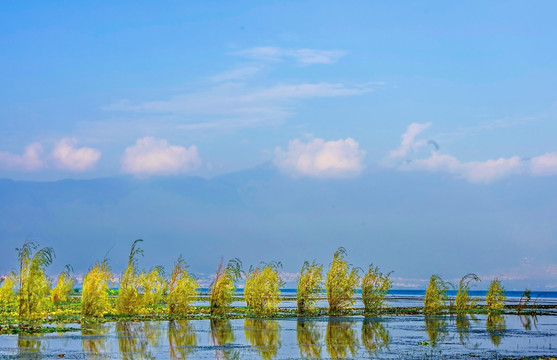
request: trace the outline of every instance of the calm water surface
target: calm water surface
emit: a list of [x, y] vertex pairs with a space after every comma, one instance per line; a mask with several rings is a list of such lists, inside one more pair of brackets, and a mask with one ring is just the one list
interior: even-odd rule
[[166, 359], [288, 359], [309, 358], [324, 359], [363, 358], [396, 359], [451, 359], [468, 358], [472, 355], [486, 359], [508, 357], [557, 355], [557, 316], [532, 317], [511, 315], [493, 316], [449, 316], [427, 317], [417, 316], [384, 316], [375, 318], [353, 317], [338, 317], [271, 319], [205, 320], [141, 322], [128, 322], [82, 325], [81, 331], [31, 336], [15, 335], [0, 335], [0, 358], [47, 359], [57, 358], [60, 353], [67, 359]]

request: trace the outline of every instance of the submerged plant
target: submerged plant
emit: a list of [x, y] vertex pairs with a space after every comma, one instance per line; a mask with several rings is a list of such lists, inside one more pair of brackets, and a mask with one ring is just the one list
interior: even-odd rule
[[98, 317], [102, 316], [110, 311], [109, 292], [109, 283], [113, 277], [106, 258], [101, 262], [95, 263], [93, 267], [86, 275], [83, 281], [81, 307], [81, 312], [83, 316], [89, 316]]
[[66, 301], [67, 297], [69, 293], [72, 289], [74, 285], [74, 280], [71, 276], [70, 272], [74, 270], [69, 264], [65, 266], [65, 270], [60, 273], [57, 279], [56, 284], [52, 291], [51, 298], [51, 302], [56, 303]]
[[344, 248], [340, 247], [334, 254], [333, 260], [328, 271], [325, 285], [330, 312], [335, 312], [347, 310], [355, 303], [354, 293], [360, 279], [356, 269], [347, 263], [344, 259], [346, 252]]
[[280, 289], [284, 284], [278, 273], [278, 269], [282, 266], [280, 262], [275, 263], [265, 264], [262, 268], [258, 267], [253, 270], [251, 267], [246, 277], [246, 281], [244, 291], [244, 296], [247, 306], [251, 308], [254, 314], [259, 316], [264, 315], [268, 316], [276, 313], [280, 299]]
[[446, 302], [448, 299], [447, 292], [449, 283], [443, 281], [439, 275], [432, 275], [427, 289], [425, 293], [424, 302], [424, 313], [430, 314], [434, 314], [439, 313], [446, 307]]
[[47, 247], [34, 252], [39, 246], [27, 240], [20, 249], [17, 249], [20, 266], [19, 281], [18, 308], [19, 318], [28, 320], [36, 319], [43, 315], [44, 309], [48, 301], [48, 297], [50, 289], [50, 284], [49, 280], [45, 274], [45, 268], [52, 263], [53, 257], [55, 256], [53, 248]]
[[4, 279], [0, 288], [0, 304], [4, 305], [13, 304], [15, 303], [17, 298], [15, 293], [16, 281], [16, 274], [12, 272], [7, 276]]
[[489, 311], [500, 311], [504, 308], [506, 300], [505, 291], [499, 280], [495, 278], [491, 283], [488, 291], [486, 297], [486, 305]]
[[297, 293], [296, 295], [298, 312], [302, 314], [314, 312], [318, 310], [316, 304], [317, 300], [316, 297], [323, 291], [323, 281], [322, 270], [323, 266], [315, 263], [315, 261], [310, 264], [308, 261], [305, 261], [302, 267], [297, 286]]
[[139, 313], [141, 306], [140, 294], [138, 289], [140, 285], [139, 282], [139, 276], [137, 270], [137, 255], [144, 253], [137, 244], [143, 241], [141, 238], [133, 242], [130, 252], [127, 266], [121, 277], [118, 295], [116, 301], [116, 311], [120, 314], [134, 314]]
[[197, 297], [197, 292], [198, 284], [195, 278], [188, 274], [187, 269], [187, 265], [181, 255], [176, 262], [170, 277], [168, 295], [167, 299], [169, 312], [171, 314], [185, 314], [189, 311], [191, 304]]
[[384, 299], [391, 287], [392, 283], [390, 279], [390, 273], [384, 274], [380, 271], [378, 267], [374, 267], [371, 263], [369, 267], [368, 271], [362, 280], [362, 298], [366, 313], [375, 313], [382, 309], [385, 305]]
[[241, 261], [238, 259], [231, 259], [224, 269], [222, 259], [218, 267], [214, 281], [210, 284], [210, 311], [212, 315], [222, 316], [226, 314], [232, 301], [236, 289], [235, 286], [235, 282], [239, 280], [242, 274], [241, 265]]
[[481, 281], [476, 274], [470, 273], [461, 278], [455, 300], [456, 309], [462, 311], [471, 309], [475, 307], [478, 301], [477, 299], [471, 299], [469, 293], [470, 283], [473, 281]]

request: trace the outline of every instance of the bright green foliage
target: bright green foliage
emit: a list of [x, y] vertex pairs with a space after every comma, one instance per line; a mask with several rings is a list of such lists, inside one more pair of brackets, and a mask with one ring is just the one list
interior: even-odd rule
[[66, 265], [64, 271], [59, 274], [55, 287], [53, 289], [51, 296], [51, 300], [53, 303], [57, 303], [61, 302], [66, 301], [67, 297], [69, 293], [72, 289], [74, 285], [74, 280], [69, 273], [73, 270], [70, 265]]
[[140, 307], [139, 311], [143, 313], [148, 311], [148, 307], [155, 305], [162, 299], [167, 287], [164, 269], [162, 266], [158, 266], [147, 272], [142, 272], [138, 280], [142, 293], [140, 297]]
[[390, 274], [385, 274], [381, 273], [378, 267], [375, 267], [371, 264], [366, 275], [362, 278], [362, 298], [366, 313], [375, 313], [382, 309], [385, 305], [384, 299], [392, 284], [390, 278]]
[[241, 265], [241, 261], [238, 259], [231, 259], [225, 269], [222, 260], [217, 270], [215, 279], [210, 286], [210, 310], [212, 315], [222, 316], [226, 314], [233, 299], [235, 291], [235, 282], [240, 279], [242, 274]]
[[91, 316], [98, 317], [102, 316], [110, 311], [109, 292], [109, 283], [113, 277], [106, 258], [100, 263], [95, 263], [92, 269], [88, 272], [83, 281], [82, 296], [81, 307], [83, 316]]
[[335, 312], [347, 310], [355, 303], [355, 299], [354, 295], [355, 289], [359, 282], [360, 278], [356, 269], [349, 265], [344, 259], [346, 253], [345, 249], [341, 247], [334, 254], [333, 262], [331, 264], [327, 276], [325, 285], [330, 312]]
[[262, 315], [269, 316], [276, 313], [280, 299], [280, 288], [284, 285], [278, 273], [278, 269], [282, 266], [280, 262], [263, 265], [262, 269], [258, 267], [250, 270], [247, 276], [244, 291], [244, 296], [247, 306], [251, 308], [254, 314], [260, 316]]
[[314, 312], [318, 310], [316, 303], [317, 302], [316, 297], [323, 291], [323, 281], [322, 270], [323, 266], [315, 263], [315, 261], [311, 264], [306, 260], [303, 265], [297, 286], [297, 304], [298, 312], [302, 314]]
[[139, 239], [134, 241], [130, 251], [128, 264], [124, 272], [121, 277], [118, 295], [116, 301], [116, 311], [120, 314], [136, 314], [140, 312], [141, 305], [142, 305], [139, 291], [140, 281], [140, 277], [137, 271], [137, 261], [136, 256], [144, 252], [136, 245], [143, 240]]
[[35, 252], [38, 246], [32, 242], [26, 241], [21, 249], [17, 249], [20, 264], [18, 301], [19, 300], [18, 310], [20, 318], [29, 320], [36, 319], [42, 316], [48, 301], [48, 297], [50, 290], [50, 283], [44, 272], [46, 266], [50, 265], [55, 254], [53, 249], [49, 247], [41, 249]]
[[424, 303], [424, 313], [432, 314], [436, 314], [441, 312], [445, 308], [445, 304], [448, 299], [447, 293], [448, 289], [448, 283], [443, 281], [439, 275], [433, 275], [430, 279], [428, 287], [425, 294]]
[[471, 299], [469, 294], [470, 282], [473, 281], [480, 281], [476, 274], [471, 273], [466, 275], [460, 280], [458, 289], [457, 294], [455, 300], [456, 309], [462, 311], [471, 309], [475, 307], [477, 303], [478, 299]]
[[4, 305], [11, 304], [15, 303], [17, 298], [14, 290], [16, 286], [16, 280], [15, 282], [16, 274], [12, 273], [5, 277], [1, 287], [0, 288], [0, 304]]
[[486, 296], [486, 304], [487, 308], [491, 311], [499, 311], [503, 309], [505, 305], [506, 300], [505, 291], [499, 280], [497, 278], [491, 282], [488, 292]]
[[251, 319], [247, 318], [244, 323], [245, 337], [248, 343], [254, 347], [260, 354], [261, 358], [267, 360], [275, 358], [281, 345], [280, 334], [281, 328], [278, 322], [274, 320]]
[[169, 284], [168, 299], [167, 297], [169, 312], [171, 314], [185, 314], [189, 311], [191, 304], [197, 297], [197, 292], [198, 284], [195, 278], [188, 274], [187, 269], [187, 265], [181, 255], [176, 262], [170, 278]]

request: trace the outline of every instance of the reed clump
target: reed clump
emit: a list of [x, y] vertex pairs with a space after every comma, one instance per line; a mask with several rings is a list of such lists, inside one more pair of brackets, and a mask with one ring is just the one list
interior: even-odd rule
[[86, 275], [83, 281], [81, 308], [81, 312], [83, 316], [100, 317], [109, 312], [110, 312], [111, 308], [109, 300], [109, 284], [113, 276], [106, 258], [101, 262], [95, 263], [93, 267]]
[[469, 310], [477, 306], [478, 299], [472, 299], [469, 294], [470, 284], [473, 281], [479, 282], [480, 280], [476, 274], [470, 273], [461, 278], [457, 292], [456, 296], [455, 301], [456, 310], [463, 311]]
[[211, 315], [220, 316], [224, 316], [230, 307], [236, 288], [234, 283], [242, 277], [241, 262], [238, 258], [230, 260], [225, 269], [222, 259], [218, 267], [214, 281], [210, 284], [210, 311]]
[[432, 275], [427, 289], [425, 294], [424, 301], [424, 313], [429, 314], [438, 314], [446, 307], [446, 303], [448, 299], [447, 293], [449, 285], [449, 283], [442, 280], [442, 278], [438, 275]]
[[74, 271], [70, 265], [66, 265], [65, 270], [60, 273], [57, 279], [56, 284], [52, 291], [51, 295], [51, 299], [52, 303], [59, 303], [67, 300], [68, 295], [73, 288], [75, 282], [71, 275], [71, 271]]
[[489, 311], [501, 311], [505, 306], [506, 300], [505, 291], [499, 280], [495, 278], [491, 283], [486, 296], [486, 305]]
[[346, 253], [345, 249], [341, 247], [334, 254], [333, 260], [328, 271], [325, 285], [328, 303], [330, 312], [336, 312], [348, 310], [355, 302], [354, 294], [356, 286], [358, 285], [360, 278], [358, 274], [357, 269], [348, 264], [344, 259]]
[[5, 305], [13, 304], [16, 302], [17, 298], [15, 291], [16, 285], [16, 279], [17, 275], [15, 273], [11, 273], [3, 279], [2, 285], [0, 287], [0, 304]]
[[365, 313], [376, 313], [385, 307], [385, 297], [392, 285], [392, 281], [390, 279], [390, 273], [384, 274], [380, 271], [378, 267], [374, 267], [371, 263], [367, 272], [362, 279], [362, 298], [365, 309]]
[[247, 306], [252, 309], [254, 315], [261, 316], [269, 316], [276, 313], [280, 299], [280, 289], [284, 284], [279, 275], [278, 271], [282, 266], [280, 262], [272, 262], [274, 263], [265, 264], [261, 267], [251, 268], [247, 275], [244, 290], [244, 296]]
[[323, 280], [322, 271], [323, 265], [318, 265], [315, 261], [310, 264], [308, 261], [305, 261], [302, 267], [299, 279], [297, 285], [297, 308], [299, 313], [302, 314], [312, 313], [318, 311], [316, 304], [318, 295], [323, 292]]
[[176, 262], [170, 277], [168, 288], [168, 295], [167, 299], [169, 312], [171, 314], [184, 314], [188, 313], [191, 307], [191, 303], [196, 300], [198, 285], [197, 280], [188, 273], [187, 266], [181, 255]]
[[121, 277], [118, 295], [116, 301], [116, 311], [120, 314], [134, 314], [138, 313], [141, 306], [141, 303], [139, 291], [140, 282], [139, 275], [137, 271], [137, 256], [144, 253], [139, 247], [138, 243], [144, 240], [138, 239], [133, 242], [129, 255], [127, 267]]
[[165, 278], [165, 272], [163, 266], [156, 266], [148, 272], [142, 271], [138, 280], [140, 292], [140, 306], [138, 310], [139, 312], [144, 313], [148, 312], [150, 307], [154, 306], [161, 301], [167, 289], [167, 282]]
[[48, 301], [48, 297], [50, 290], [50, 282], [48, 278], [45, 274], [45, 268], [51, 264], [55, 254], [53, 248], [47, 247], [38, 250], [38, 245], [30, 241], [26, 241], [21, 248], [17, 248], [20, 267], [19, 277], [18, 312], [20, 319], [25, 320], [35, 320], [46, 314], [45, 312]]

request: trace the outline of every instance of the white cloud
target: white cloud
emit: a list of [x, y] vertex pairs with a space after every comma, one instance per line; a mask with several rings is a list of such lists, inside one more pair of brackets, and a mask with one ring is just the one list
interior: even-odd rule
[[74, 147], [76, 143], [76, 139], [64, 138], [59, 141], [55, 146], [51, 154], [55, 164], [59, 168], [72, 171], [85, 171], [95, 166], [101, 156], [101, 152], [99, 150], [87, 147], [82, 147], [78, 148]]
[[123, 158], [122, 163], [123, 170], [127, 173], [141, 175], [152, 175], [173, 174], [187, 172], [198, 168], [201, 164], [198, 152], [197, 147], [193, 145], [188, 148], [175, 145], [171, 145], [165, 140], [147, 136], [142, 138], [137, 139], [135, 145], [126, 148]]
[[255, 47], [237, 52], [234, 54], [257, 60], [272, 61], [279, 61], [290, 58], [302, 64], [330, 64], [336, 62], [340, 58], [344, 56], [346, 52], [337, 50], [329, 51], [301, 48], [303, 49], [287, 49], [276, 47]]
[[25, 147], [24, 153], [21, 155], [16, 154], [12, 154], [8, 152], [0, 152], [0, 167], [1, 167], [7, 170], [12, 170], [33, 171], [41, 169], [44, 165], [43, 159], [42, 158], [43, 148], [41, 144], [36, 142]]
[[278, 147], [275, 149], [276, 156], [274, 160], [275, 165], [281, 170], [294, 175], [302, 175], [315, 177], [330, 178], [346, 177], [358, 175], [362, 171], [365, 152], [359, 149], [359, 144], [353, 138], [348, 138], [335, 141], [326, 141], [322, 139], [315, 139], [308, 143], [303, 143], [298, 139], [290, 141], [288, 151], [284, 151]]
[[242, 80], [254, 75], [259, 72], [262, 68], [255, 66], [246, 66], [230, 70], [211, 76], [209, 79], [214, 82], [221, 82], [237, 80]]
[[416, 136], [431, 126], [431, 122], [421, 124], [413, 123], [408, 126], [407, 130], [401, 137], [401, 143], [398, 149], [390, 151], [390, 158], [398, 158], [403, 157], [407, 155], [409, 151], [413, 150], [418, 147], [426, 144], [426, 141], [415, 141]]
[[551, 153], [547, 153], [543, 155], [537, 157], [533, 157], [530, 161], [530, 169], [533, 175], [557, 175], [557, 153], [553, 152]]
[[402, 162], [394, 163], [393, 160], [407, 157], [411, 152], [429, 143], [422, 139], [415, 139], [418, 135], [431, 126], [431, 123], [420, 124], [412, 123], [403, 135], [399, 148], [392, 150], [384, 163], [385, 166], [392, 167], [402, 171], [424, 171], [449, 173], [473, 183], [489, 183], [514, 174], [527, 174], [537, 176], [557, 175], [557, 152], [548, 153], [526, 160], [518, 156], [514, 156], [507, 158], [490, 159], [485, 161], [462, 161], [451, 155], [439, 152], [437, 148], [431, 152], [429, 157], [417, 159], [407, 159]]

